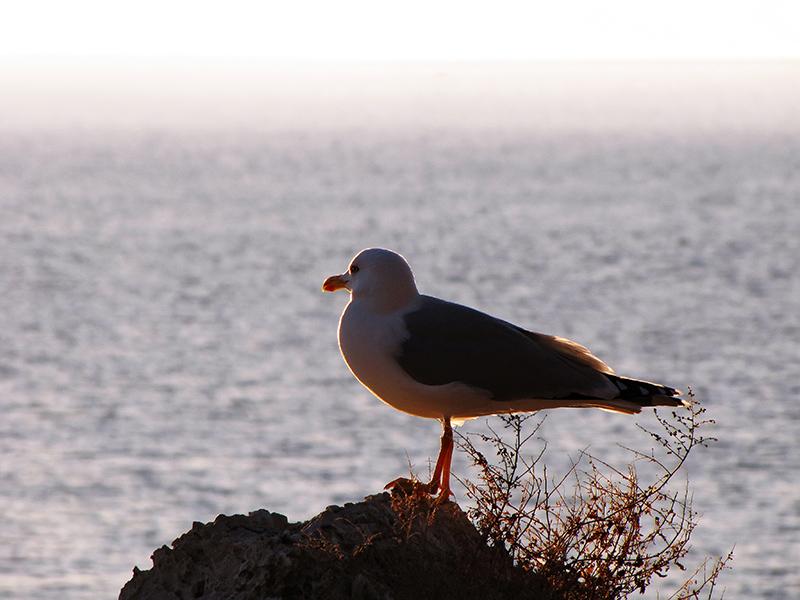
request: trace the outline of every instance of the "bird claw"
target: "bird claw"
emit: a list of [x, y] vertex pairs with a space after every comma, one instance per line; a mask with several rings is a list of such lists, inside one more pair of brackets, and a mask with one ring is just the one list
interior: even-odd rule
[[423, 497], [421, 496], [433, 497], [438, 491], [439, 493], [434, 499], [436, 503], [450, 502], [450, 498], [453, 494], [449, 489], [441, 490], [439, 483], [432, 481], [428, 483], [421, 482], [415, 479], [401, 478], [397, 478], [386, 485], [384, 489], [391, 490], [392, 495], [403, 496], [403, 497], [412, 496]]
[[401, 478], [397, 478], [386, 485], [384, 489], [390, 490], [394, 493], [405, 496], [414, 495], [430, 495], [434, 493], [438, 490], [438, 485], [432, 482], [426, 484], [415, 479]]

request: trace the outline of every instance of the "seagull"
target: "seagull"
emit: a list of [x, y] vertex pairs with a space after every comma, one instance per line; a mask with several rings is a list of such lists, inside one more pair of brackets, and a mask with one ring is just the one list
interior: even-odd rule
[[[625, 414], [639, 413], [643, 407], [688, 405], [678, 390], [659, 384], [617, 376], [612, 369], [581, 345], [561, 337], [532, 332], [469, 307], [419, 293], [410, 266], [402, 255], [387, 249], [369, 247], [354, 257], [345, 273], [326, 278], [322, 291], [348, 290], [352, 294], [339, 322], [338, 341], [342, 355], [353, 375], [379, 399], [398, 410], [416, 416], [441, 420], [443, 428], [440, 450], [431, 481], [415, 487], [446, 502], [451, 495], [450, 470], [453, 449], [452, 421], [459, 425], [466, 420], [488, 415], [522, 413], [565, 407], [592, 407]], [[407, 489], [410, 480], [400, 478], [386, 486]]]

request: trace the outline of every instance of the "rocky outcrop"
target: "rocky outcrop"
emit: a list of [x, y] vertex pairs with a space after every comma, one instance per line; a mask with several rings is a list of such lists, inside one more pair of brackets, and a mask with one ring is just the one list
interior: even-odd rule
[[305, 523], [289, 523], [285, 516], [261, 510], [246, 515], [220, 516], [211, 524], [195, 523], [190, 531], [153, 554], [153, 568], [144, 572], [134, 568], [134, 576], [121, 591], [120, 600], [224, 599], [228, 600], [315, 599], [336, 600], [475, 599], [549, 598], [534, 574], [512, 566], [505, 551], [489, 547], [457, 504], [433, 504], [427, 496], [392, 497], [386, 493], [366, 498], [363, 502], [330, 507]]

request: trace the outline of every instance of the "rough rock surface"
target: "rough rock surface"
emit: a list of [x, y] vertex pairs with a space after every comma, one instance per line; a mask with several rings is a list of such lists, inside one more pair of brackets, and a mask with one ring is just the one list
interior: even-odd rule
[[191, 530], [173, 542], [172, 548], [164, 546], [153, 553], [153, 568], [144, 572], [135, 568], [133, 577], [120, 592], [119, 600], [223, 599], [227, 600], [310, 599], [394, 600], [527, 598], [547, 598], [534, 574], [512, 567], [505, 552], [488, 547], [462, 510], [455, 504], [432, 505], [428, 497], [392, 497], [386, 493], [366, 498], [363, 502], [330, 507], [305, 523], [289, 523], [285, 516], [261, 510], [246, 515], [220, 516], [211, 524], [195, 523]]

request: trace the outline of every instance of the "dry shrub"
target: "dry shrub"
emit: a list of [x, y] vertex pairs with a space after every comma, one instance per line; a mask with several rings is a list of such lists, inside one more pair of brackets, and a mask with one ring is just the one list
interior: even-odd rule
[[[655, 412], [660, 428], [654, 432], [641, 427], [654, 441], [654, 448], [646, 453], [623, 446], [633, 457], [624, 468], [618, 468], [583, 451], [564, 475], [552, 477], [543, 461], [547, 443], [533, 456], [525, 454], [526, 445], [537, 433], [541, 422], [529, 433], [524, 433], [523, 425], [531, 415], [502, 416], [505, 429], [511, 431], [510, 442], [490, 428], [491, 435], [472, 434], [495, 451], [498, 460], [489, 460], [468, 437], [459, 435], [459, 443], [479, 469], [479, 482], [461, 481], [475, 505], [468, 513], [489, 546], [505, 549], [517, 567], [536, 572], [547, 580], [556, 597], [572, 600], [607, 600], [625, 598], [634, 592], [644, 592], [656, 576], [662, 579], [673, 566], [685, 570], [680, 561], [686, 556], [698, 516], [693, 510], [687, 482], [676, 493], [667, 488], [694, 449], [716, 440], [701, 436], [700, 430], [711, 423], [691, 393], [692, 404], [685, 412], [674, 410], [667, 418]], [[717, 578], [733, 556], [705, 561], [670, 599], [713, 598]]]

